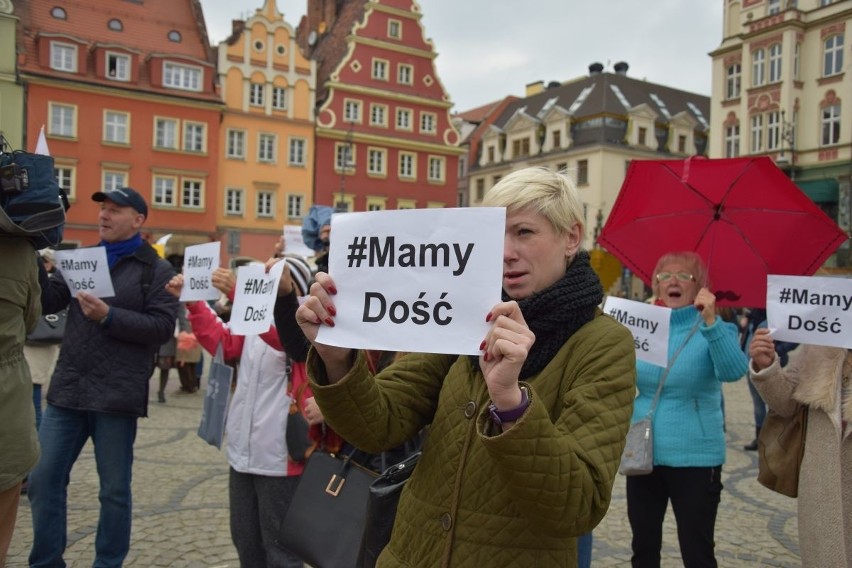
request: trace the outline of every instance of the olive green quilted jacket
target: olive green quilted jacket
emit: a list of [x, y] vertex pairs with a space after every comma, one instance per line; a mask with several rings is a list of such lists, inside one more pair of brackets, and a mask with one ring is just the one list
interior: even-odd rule
[[328, 385], [322, 364], [313, 351], [307, 361], [315, 396], [330, 427], [362, 450], [375, 453], [398, 445], [431, 423], [421, 459], [401, 497], [391, 542], [379, 558], [378, 566], [480, 568], [487, 566], [571, 567], [576, 565], [576, 538], [595, 527], [606, 514], [631, 415], [635, 389], [635, 358], [632, 335], [622, 325], [602, 313], [580, 329], [539, 374], [526, 381], [532, 403], [526, 413], [505, 433], [498, 432], [488, 417], [489, 398], [481, 372], [469, 357], [414, 353], [372, 378], [361, 355], [350, 373], [335, 385]]

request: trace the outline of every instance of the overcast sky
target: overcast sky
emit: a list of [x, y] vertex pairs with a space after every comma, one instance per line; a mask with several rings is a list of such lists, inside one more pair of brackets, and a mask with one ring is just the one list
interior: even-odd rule
[[[523, 96], [526, 84], [541, 80], [545, 82], [569, 80], [587, 74], [589, 64], [600, 61], [609, 72], [617, 61], [629, 63], [629, 76], [709, 96], [711, 83], [711, 59], [707, 54], [721, 44], [723, 0], [419, 0], [426, 37], [432, 39], [438, 54], [436, 61], [439, 77], [455, 105], [453, 111], [461, 112], [510, 95]], [[264, 1], [202, 0], [210, 41], [218, 45], [230, 32], [232, 19], [246, 18], [249, 10], [261, 7]], [[306, 9], [307, 0], [277, 0], [279, 9], [295, 28]]]

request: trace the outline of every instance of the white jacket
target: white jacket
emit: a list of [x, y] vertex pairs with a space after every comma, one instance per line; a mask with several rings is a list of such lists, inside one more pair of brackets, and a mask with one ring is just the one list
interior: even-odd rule
[[248, 336], [232, 335], [229, 328], [205, 302], [188, 303], [190, 319], [195, 335], [203, 347], [211, 353], [215, 353], [217, 345], [222, 342], [225, 361], [239, 358], [236, 386], [228, 412], [226, 428], [228, 462], [237, 472], [279, 477], [301, 473], [302, 464], [287, 463], [286, 427], [290, 401], [288, 394], [287, 357], [282, 349], [274, 328], [261, 335]]

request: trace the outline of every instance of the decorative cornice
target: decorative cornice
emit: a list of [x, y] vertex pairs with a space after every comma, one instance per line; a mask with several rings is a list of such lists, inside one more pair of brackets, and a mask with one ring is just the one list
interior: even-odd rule
[[[449, 146], [431, 143], [415, 141], [396, 137], [375, 135], [356, 132], [353, 132], [351, 136], [352, 143], [377, 144], [403, 150], [418, 150], [437, 154], [460, 155], [467, 153], [467, 149], [457, 146]], [[318, 127], [316, 131], [316, 140], [322, 138], [346, 142], [350, 132], [333, 129]]]
[[353, 43], [387, 50], [428, 59], [436, 59], [437, 53], [420, 49], [414, 48], [385, 41], [362, 37], [354, 35], [350, 35], [347, 39]]
[[334, 89], [343, 92], [355, 93], [367, 96], [383, 99], [387, 99], [415, 104], [419, 104], [439, 108], [449, 109], [453, 106], [453, 102], [443, 101], [438, 101], [430, 98], [420, 97], [362, 86], [349, 84], [336, 81], [327, 81], [325, 87], [330, 90]]

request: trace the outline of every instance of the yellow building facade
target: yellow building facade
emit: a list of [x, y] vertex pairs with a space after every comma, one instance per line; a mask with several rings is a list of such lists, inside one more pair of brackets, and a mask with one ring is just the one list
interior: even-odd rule
[[301, 226], [302, 219], [312, 204], [316, 70], [315, 63], [303, 57], [297, 45], [294, 28], [285, 21], [274, 0], [266, 0], [250, 19], [234, 21], [232, 35], [218, 46], [218, 71], [225, 108], [220, 128], [222, 156], [220, 163], [221, 202], [217, 209], [217, 220], [224, 242], [225, 263], [247, 258], [262, 259], [268, 258], [285, 225]]

